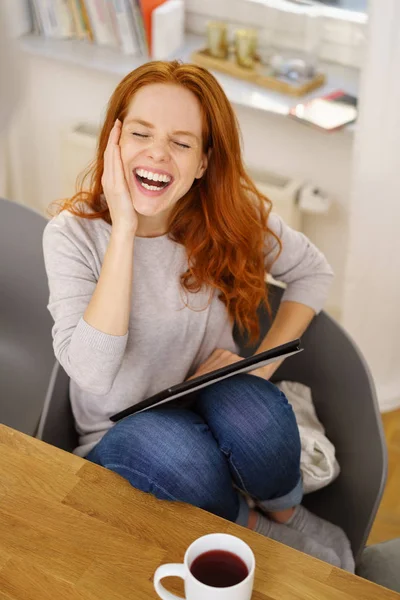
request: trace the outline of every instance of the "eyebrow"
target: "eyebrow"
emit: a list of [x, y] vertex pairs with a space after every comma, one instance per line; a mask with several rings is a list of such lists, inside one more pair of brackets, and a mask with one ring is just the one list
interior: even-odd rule
[[[140, 124], [148, 128], [153, 129], [154, 129], [154, 125], [144, 120], [140, 119], [133, 118], [125, 121], [125, 124], [129, 125], [130, 124], [135, 123]], [[183, 135], [192, 137], [196, 140], [198, 141], [198, 136], [193, 133], [189, 131], [179, 130], [173, 132], [173, 135]]]

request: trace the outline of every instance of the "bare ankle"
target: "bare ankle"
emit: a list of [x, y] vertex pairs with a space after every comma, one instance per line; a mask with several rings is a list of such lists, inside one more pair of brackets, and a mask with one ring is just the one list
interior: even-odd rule
[[254, 530], [256, 526], [258, 516], [256, 511], [252, 510], [250, 510], [248, 522], [247, 527], [252, 530], [254, 531]]
[[285, 509], [285, 510], [269, 512], [268, 515], [273, 521], [283, 524], [287, 522], [293, 514], [295, 509], [295, 507], [291, 507], [293, 508]]

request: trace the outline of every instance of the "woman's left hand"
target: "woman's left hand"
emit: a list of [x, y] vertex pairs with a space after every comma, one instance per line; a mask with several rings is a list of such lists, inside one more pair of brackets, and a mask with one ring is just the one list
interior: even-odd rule
[[[242, 360], [244, 358], [227, 350], [221, 349], [216, 349], [205, 362], [200, 365], [196, 371], [188, 380], [192, 379], [218, 369]], [[249, 372], [249, 374], [258, 376], [268, 380], [279, 366], [279, 361], [256, 369], [253, 371]]]
[[194, 374], [187, 379], [189, 380], [234, 363], [242, 360], [242, 357], [227, 350], [221, 349], [215, 349], [206, 361], [200, 365]]

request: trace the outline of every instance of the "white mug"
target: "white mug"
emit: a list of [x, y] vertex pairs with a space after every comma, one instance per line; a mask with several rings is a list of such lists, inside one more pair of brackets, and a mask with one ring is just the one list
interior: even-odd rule
[[[218, 533], [204, 536], [194, 541], [186, 551], [183, 564], [168, 564], [160, 566], [156, 571], [154, 577], [154, 586], [157, 593], [162, 600], [184, 600], [165, 589], [161, 583], [162, 579], [166, 577], [181, 577], [184, 581], [186, 600], [251, 600], [254, 579], [255, 565], [255, 557], [249, 546], [239, 538], [231, 535]], [[222, 550], [230, 552], [242, 559], [248, 570], [248, 575], [243, 581], [233, 586], [222, 588], [208, 586], [196, 579], [191, 572], [191, 566], [195, 559], [201, 555], [212, 550]]]

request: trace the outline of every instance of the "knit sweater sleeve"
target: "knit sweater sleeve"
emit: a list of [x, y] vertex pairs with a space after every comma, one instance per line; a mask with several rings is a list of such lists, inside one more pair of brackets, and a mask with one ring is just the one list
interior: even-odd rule
[[97, 284], [98, 274], [88, 240], [87, 230], [79, 224], [79, 218], [74, 218], [61, 213], [46, 225], [43, 236], [43, 250], [49, 288], [49, 302], [47, 307], [54, 320], [52, 331], [54, 352], [57, 359], [71, 378], [83, 389], [94, 394], [104, 395], [109, 392], [122, 363], [127, 342], [128, 334], [121, 336], [110, 335], [96, 329], [88, 324], [83, 317], [85, 310], [91, 299]]
[[333, 271], [324, 255], [310, 241], [305, 235], [292, 229], [277, 214], [271, 214], [269, 218], [269, 228], [281, 238], [282, 250], [278, 257], [279, 245], [271, 235], [266, 241], [265, 262], [267, 272], [275, 279], [288, 284], [281, 301], [292, 301], [307, 305], [317, 313], [321, 311], [327, 298], [329, 290], [333, 277]]

